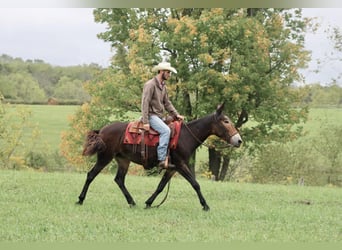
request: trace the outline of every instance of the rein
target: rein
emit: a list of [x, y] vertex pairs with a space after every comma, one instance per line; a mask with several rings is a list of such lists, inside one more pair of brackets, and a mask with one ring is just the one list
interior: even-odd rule
[[163, 199], [159, 204], [155, 206], [151, 206], [151, 208], [159, 208], [166, 200], [168, 196], [170, 187], [171, 180], [169, 180], [167, 188], [167, 191]]

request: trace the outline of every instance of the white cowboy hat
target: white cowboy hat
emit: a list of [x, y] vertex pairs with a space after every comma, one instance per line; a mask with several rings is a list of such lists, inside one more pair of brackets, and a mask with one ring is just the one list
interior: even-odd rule
[[168, 70], [176, 74], [177, 72], [177, 70], [175, 68], [171, 67], [171, 64], [167, 62], [162, 62], [157, 65], [153, 67], [152, 71], [167, 70]]

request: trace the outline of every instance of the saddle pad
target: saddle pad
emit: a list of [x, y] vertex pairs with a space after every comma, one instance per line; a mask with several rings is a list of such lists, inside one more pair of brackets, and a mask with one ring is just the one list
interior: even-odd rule
[[[142, 135], [140, 130], [139, 129], [140, 127], [139, 122], [135, 121], [129, 123], [126, 129], [123, 142], [125, 144], [139, 144], [141, 143]], [[171, 130], [171, 137], [170, 141], [169, 146], [172, 149], [176, 148], [180, 134], [181, 122], [177, 121], [173, 122], [169, 126]], [[157, 146], [159, 142], [159, 136], [158, 132], [154, 130], [150, 130], [150, 131], [144, 133], [144, 141], [145, 145], [150, 146]]]

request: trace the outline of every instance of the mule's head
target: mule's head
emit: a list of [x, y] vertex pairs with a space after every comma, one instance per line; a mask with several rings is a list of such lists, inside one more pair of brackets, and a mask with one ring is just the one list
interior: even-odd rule
[[227, 142], [231, 145], [235, 147], [240, 147], [241, 143], [242, 143], [242, 139], [238, 131], [235, 127], [234, 125], [229, 118], [229, 117], [223, 114], [224, 103], [220, 105], [219, 105], [214, 115], [215, 119], [215, 121], [213, 127], [213, 134], [214, 134]]

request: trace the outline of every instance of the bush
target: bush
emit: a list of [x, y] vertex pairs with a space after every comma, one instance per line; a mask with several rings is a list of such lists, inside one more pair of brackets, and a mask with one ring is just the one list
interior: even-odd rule
[[61, 156], [59, 152], [56, 150], [57, 151], [45, 153], [39, 152], [30, 151], [26, 156], [25, 160], [25, 164], [29, 167], [36, 169], [41, 169], [47, 171], [63, 171], [73, 169], [70, 167], [68, 167], [66, 160], [63, 156]]
[[[258, 153], [253, 166], [250, 170], [253, 182], [264, 183], [300, 184], [320, 186], [327, 185], [342, 186], [342, 175], [340, 167], [342, 163], [342, 153], [331, 149], [339, 149], [339, 145], [330, 145], [335, 140], [330, 140], [329, 148], [324, 142], [322, 145], [322, 138], [320, 137], [320, 144], [317, 143], [318, 138], [311, 138], [303, 139], [303, 138], [295, 143], [287, 144], [282, 144], [278, 143], [269, 145], [262, 147]], [[339, 136], [339, 130], [335, 130], [330, 129], [330, 134], [333, 138]], [[317, 151], [316, 146], [318, 144], [320, 151]]]
[[25, 163], [26, 161], [26, 165], [32, 168], [39, 169], [47, 166], [47, 158], [45, 154], [40, 152], [34, 152], [31, 151], [27, 154], [26, 158]]

